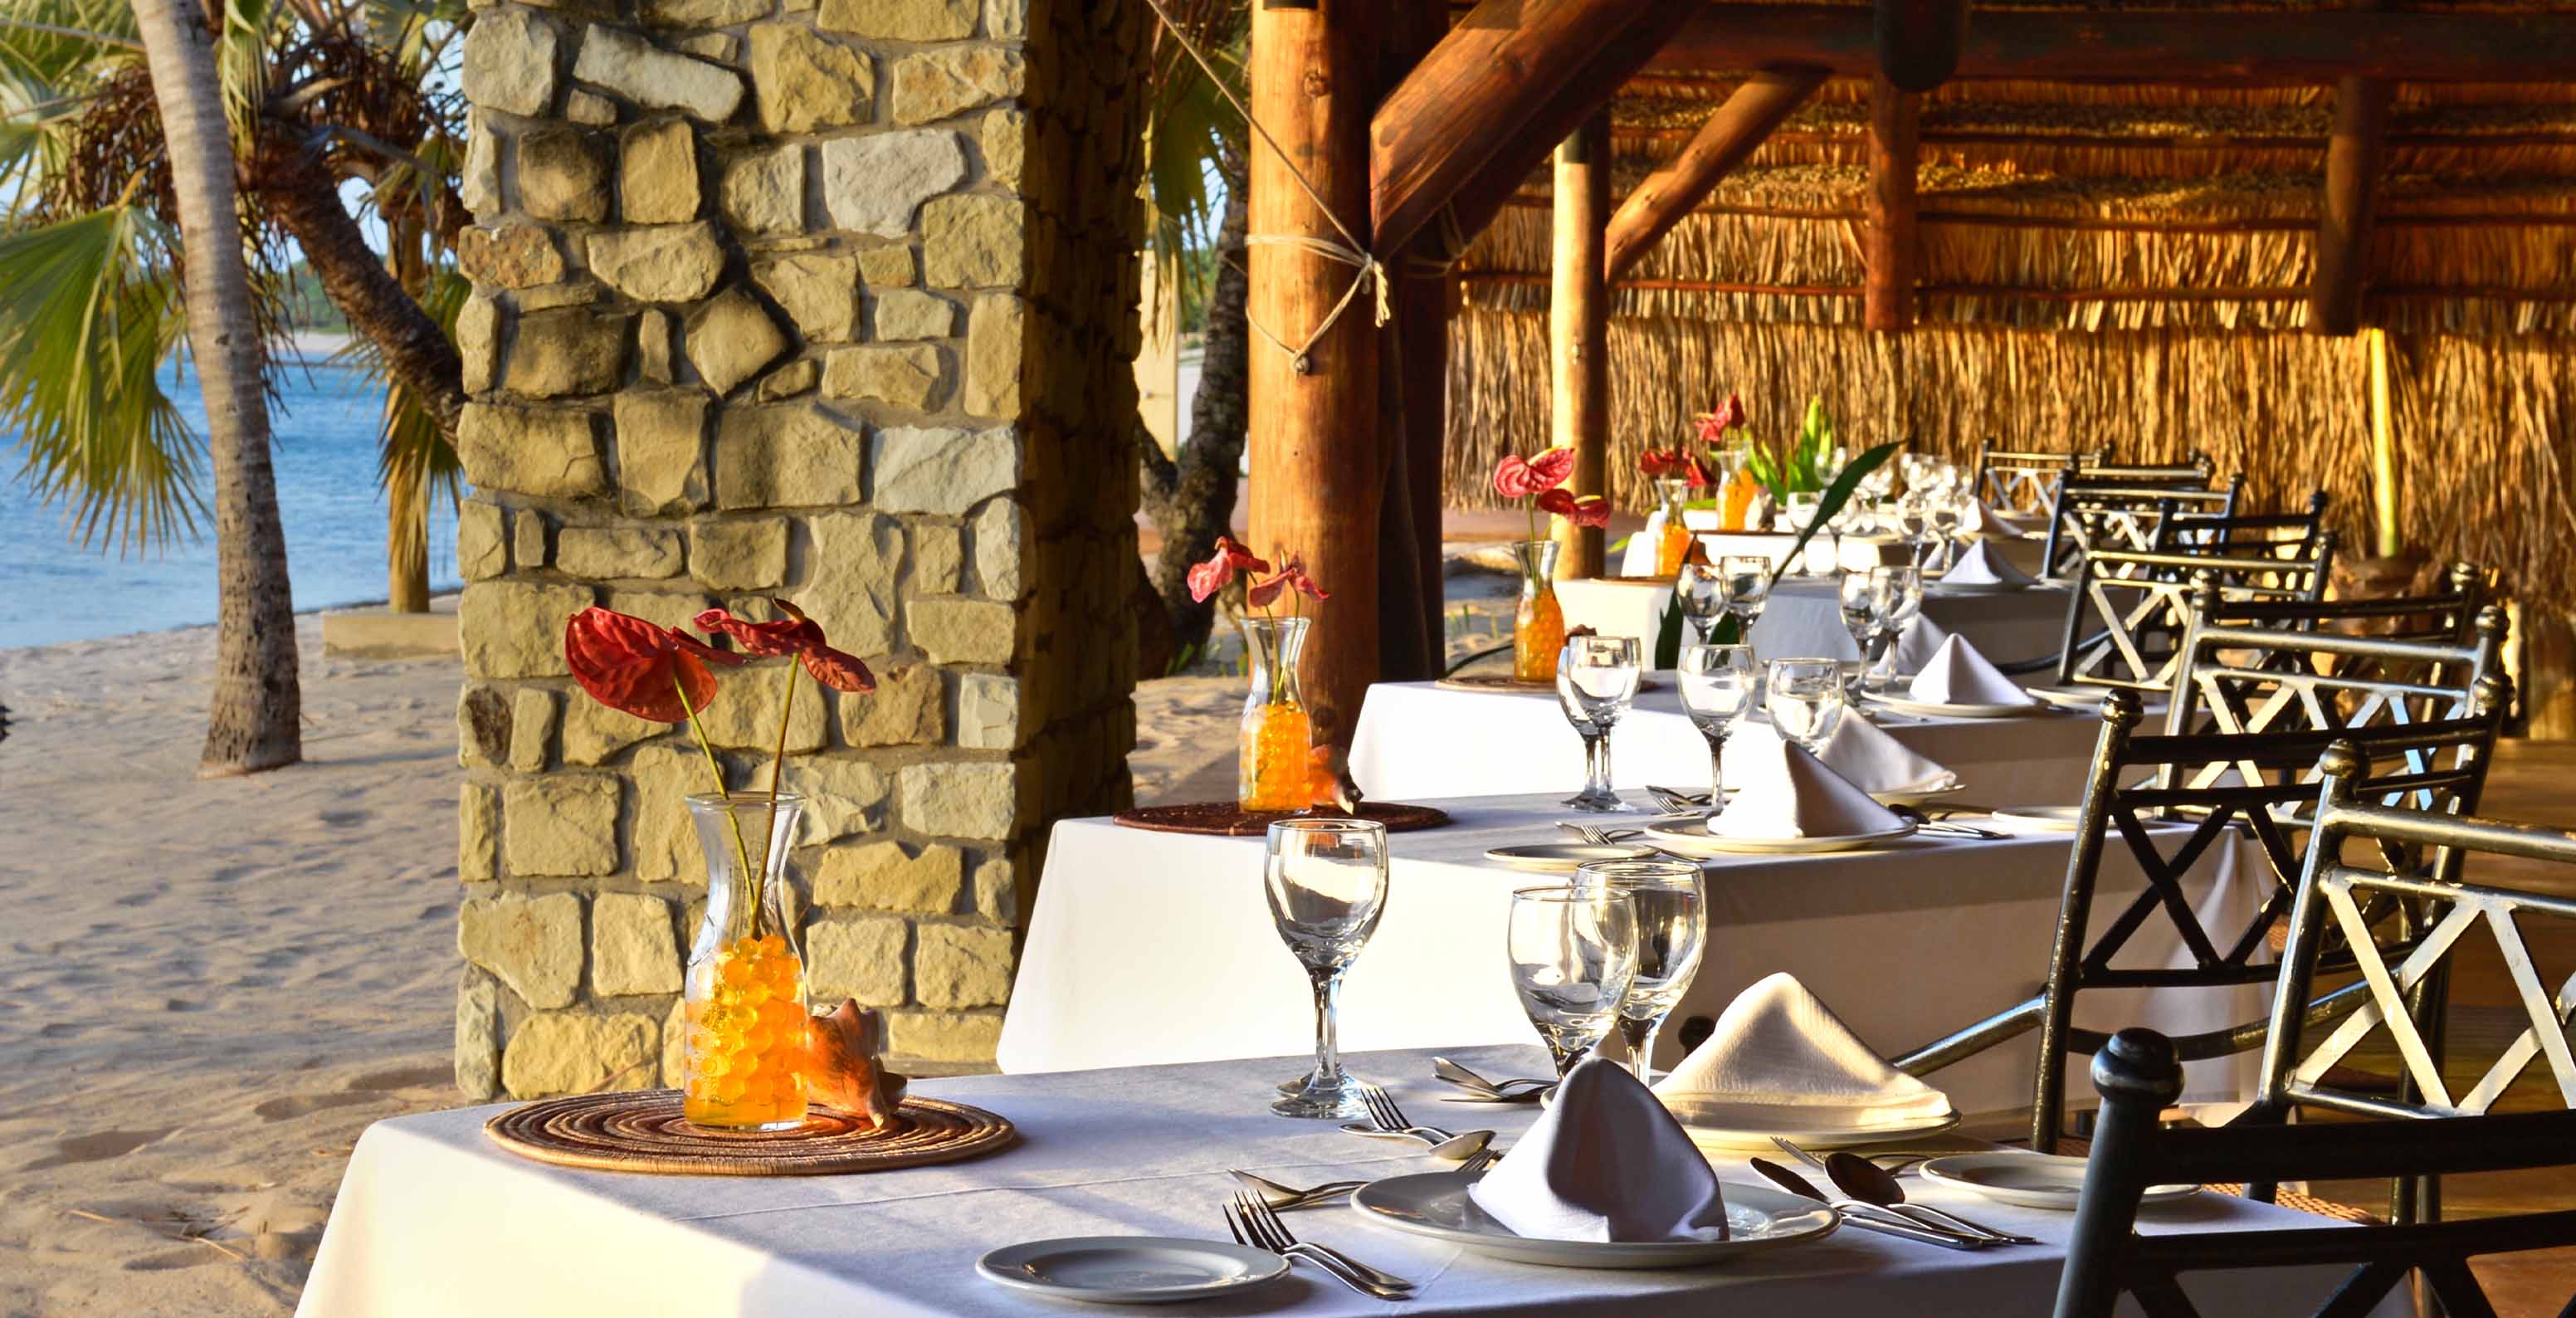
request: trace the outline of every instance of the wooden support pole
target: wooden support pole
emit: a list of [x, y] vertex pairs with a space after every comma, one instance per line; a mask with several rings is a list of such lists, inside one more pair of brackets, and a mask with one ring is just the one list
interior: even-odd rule
[[2367, 268], [2367, 248], [2384, 143], [2391, 88], [2384, 80], [2348, 77], [2338, 83], [2335, 123], [2327, 150], [2323, 195], [2319, 213], [2309, 317], [2312, 333], [2348, 336], [2361, 328]]
[[[1611, 148], [1608, 112], [1602, 109], [1557, 148], [1554, 171], [1553, 281], [1550, 313], [1552, 444], [1573, 449], [1577, 460], [1568, 487], [1578, 495], [1606, 495], [1609, 397], [1608, 294], [1604, 250], [1609, 214]], [[1557, 575], [1568, 578], [1589, 578], [1604, 575], [1604, 531], [1556, 518], [1550, 535], [1558, 544]]]
[[[1386, 437], [1384, 461], [1398, 478], [1388, 481], [1389, 502], [1381, 511], [1381, 680], [1437, 679], [1446, 668], [1442, 531], [1448, 329], [1452, 282], [1443, 269], [1454, 254], [1439, 250], [1435, 234], [1426, 233], [1388, 262], [1394, 282], [1394, 318], [1381, 342], [1380, 376], [1398, 393], [1398, 431]], [[1394, 0], [1388, 10], [1378, 86], [1396, 86], [1450, 29], [1447, 0]]]
[[1864, 325], [1872, 331], [1902, 332], [1912, 326], [1918, 251], [1916, 209], [1919, 95], [1900, 91], [1881, 77], [1872, 79], [1867, 157], [1871, 180], [1864, 243]]
[[1821, 68], [1758, 71], [1737, 88], [1672, 160], [1638, 185], [1622, 202], [1609, 226], [1606, 248], [1606, 276], [1613, 281], [1630, 271], [1660, 238], [1704, 200], [1724, 177], [1753, 153], [1828, 76]]
[[[1256, 337], [1249, 371], [1250, 531], [1254, 552], [1299, 557], [1333, 597], [1305, 607], [1318, 619], [1306, 643], [1301, 674], [1317, 740], [1347, 745], [1366, 687], [1379, 671], [1378, 534], [1381, 487], [1378, 359], [1373, 295], [1364, 290], [1300, 360]], [[1249, 63], [1251, 114], [1277, 139], [1288, 158], [1256, 139], [1249, 154], [1249, 229], [1257, 237], [1299, 236], [1349, 246], [1324, 207], [1363, 244], [1368, 240], [1368, 121], [1374, 98], [1379, 0], [1321, 0], [1311, 11], [1253, 5]], [[1250, 319], [1293, 346], [1315, 333], [1352, 285], [1354, 267], [1297, 246], [1256, 241], [1247, 251]], [[1311, 199], [1294, 175], [1300, 171], [1317, 196]]]

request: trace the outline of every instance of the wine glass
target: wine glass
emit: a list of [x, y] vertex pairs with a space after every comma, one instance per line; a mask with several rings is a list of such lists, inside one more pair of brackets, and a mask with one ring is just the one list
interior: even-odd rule
[[1772, 583], [1770, 559], [1760, 555], [1727, 555], [1721, 561], [1721, 572], [1726, 582], [1726, 609], [1738, 618], [1738, 638], [1747, 644], [1751, 643], [1753, 626], [1764, 610]]
[[1843, 569], [1837, 579], [1837, 597], [1841, 618], [1856, 647], [1865, 655], [1874, 625], [1871, 572], [1867, 570]]
[[1558, 661], [1556, 689], [1562, 711], [1584, 741], [1587, 782], [1581, 792], [1563, 803], [1584, 812], [1613, 812], [1628, 809], [1611, 787], [1610, 731], [1632, 703], [1641, 675], [1640, 646], [1634, 637], [1581, 636], [1567, 639]]
[[1672, 860], [1618, 860], [1590, 862], [1578, 867], [1573, 883], [1578, 890], [1600, 887], [1629, 896], [1637, 928], [1635, 972], [1619, 1011], [1618, 1027], [1632, 1055], [1634, 1072], [1641, 1083], [1651, 1083], [1650, 1059], [1659, 1030], [1686, 990], [1701, 958], [1706, 932], [1703, 874], [1698, 863]]
[[1707, 642], [1718, 618], [1726, 612], [1728, 599], [1727, 580], [1720, 567], [1704, 562], [1686, 562], [1676, 575], [1675, 591], [1681, 614], [1691, 625], [1698, 640]]
[[1955, 559], [1958, 547], [1957, 538], [1963, 519], [1963, 500], [1953, 488], [1946, 485], [1927, 494], [1927, 513], [1938, 550], [1940, 564], [1945, 570]]
[[1317, 1035], [1315, 1067], [1301, 1087], [1273, 1102], [1271, 1111], [1284, 1116], [1321, 1119], [1365, 1119], [1368, 1112], [1357, 1081], [1343, 1071], [1338, 1052], [1336, 1004], [1340, 980], [1380, 923], [1388, 888], [1388, 853], [1384, 825], [1368, 820], [1295, 818], [1271, 823], [1266, 833], [1264, 888], [1279, 935], [1309, 974], [1315, 998]]
[[1521, 889], [1513, 893], [1507, 931], [1507, 953], [1514, 986], [1532, 1023], [1548, 1047], [1560, 1079], [1605, 1036], [1619, 1016], [1637, 967], [1637, 927], [1633, 900], [1625, 894], [1600, 885], [1592, 888], [1552, 887]]
[[1676, 674], [1683, 710], [1708, 743], [1712, 768], [1710, 804], [1713, 809], [1724, 807], [1723, 752], [1729, 734], [1753, 706], [1760, 676], [1751, 647], [1744, 645], [1698, 645], [1687, 646], [1678, 657]]
[[1845, 707], [1840, 661], [1829, 658], [1788, 658], [1768, 662], [1765, 683], [1765, 706], [1777, 731], [1817, 755], [1838, 725]]
[[1870, 658], [1873, 664], [1884, 654], [1889, 658], [1889, 671], [1884, 677], [1892, 680], [1895, 645], [1903, 630], [1922, 610], [1923, 588], [1920, 568], [1908, 565], [1892, 565], [1873, 568], [1869, 575], [1875, 638]]

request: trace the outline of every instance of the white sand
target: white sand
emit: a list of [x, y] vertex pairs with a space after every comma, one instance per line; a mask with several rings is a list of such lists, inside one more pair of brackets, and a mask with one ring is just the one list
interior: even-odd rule
[[[195, 779], [212, 651], [211, 628], [0, 652], [0, 703], [12, 708], [12, 732], [0, 745], [0, 904], [7, 936], [0, 972], [0, 1314], [214, 1317], [291, 1312], [351, 1146], [368, 1123], [400, 1113], [457, 1105], [449, 1062], [455, 977], [456, 664], [323, 659], [316, 618], [301, 619], [306, 763], [271, 774], [206, 782]], [[1138, 795], [1143, 801], [1230, 792], [1240, 679], [1185, 676], [1139, 691]]]

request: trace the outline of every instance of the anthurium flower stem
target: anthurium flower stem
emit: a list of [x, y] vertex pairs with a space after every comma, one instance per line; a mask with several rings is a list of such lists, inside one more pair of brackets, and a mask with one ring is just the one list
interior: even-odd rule
[[776, 845], [775, 829], [786, 742], [792, 710], [798, 665], [792, 659], [786, 669], [778, 736], [773, 756], [767, 818], [763, 828], [769, 845]]
[[737, 880], [737, 903], [749, 911], [753, 932], [757, 934], [760, 915], [758, 900], [758, 877], [753, 870], [738, 816], [732, 808], [722, 769], [714, 754], [697, 712], [689, 703], [687, 692], [674, 678], [683, 711], [709, 769], [716, 794], [726, 803], [725, 814], [737, 854], [739, 873]]

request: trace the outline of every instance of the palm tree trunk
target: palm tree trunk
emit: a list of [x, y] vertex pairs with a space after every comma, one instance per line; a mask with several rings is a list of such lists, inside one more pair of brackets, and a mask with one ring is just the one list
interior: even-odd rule
[[1228, 190], [1217, 236], [1215, 277], [1206, 310], [1202, 363], [1187, 440], [1176, 461], [1166, 461], [1154, 444], [1145, 444], [1144, 506], [1164, 537], [1153, 576], [1182, 652], [1205, 650], [1213, 620], [1213, 605], [1192, 600], [1185, 577], [1191, 565], [1210, 556], [1217, 536], [1227, 532], [1233, 518], [1248, 427], [1248, 278], [1245, 267], [1248, 202], [1240, 156], [1229, 150], [1219, 164]]
[[430, 607], [429, 566], [428, 489], [409, 468], [399, 468], [385, 482], [389, 518], [387, 542], [388, 566], [388, 609], [395, 613], [427, 613]]
[[342, 313], [352, 329], [378, 349], [389, 373], [416, 396], [452, 443], [464, 403], [461, 356], [444, 331], [387, 267], [344, 204], [334, 175], [308, 152], [281, 168], [261, 190], [274, 212], [295, 239], [329, 299]]
[[270, 458], [271, 435], [236, 198], [233, 153], [211, 41], [201, 10], [187, 0], [134, 0], [132, 8], [145, 47], [171, 166], [186, 260], [186, 305], [192, 356], [203, 394], [214, 477], [220, 599], [217, 664], [200, 775], [255, 772], [300, 760], [300, 688], [287, 561]]

